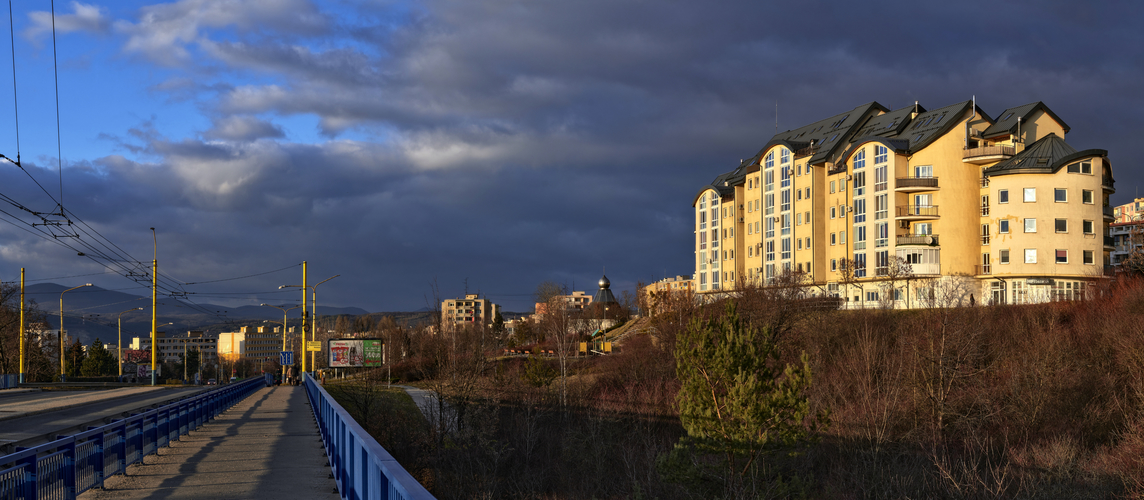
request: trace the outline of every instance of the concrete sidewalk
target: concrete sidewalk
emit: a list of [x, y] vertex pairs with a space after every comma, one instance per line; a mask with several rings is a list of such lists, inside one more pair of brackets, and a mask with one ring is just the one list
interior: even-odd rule
[[105, 490], [92, 490], [80, 495], [81, 499], [313, 498], [338, 498], [335, 482], [331, 478], [320, 437], [303, 387], [279, 386], [261, 389], [209, 423], [145, 459], [145, 465], [129, 466], [127, 476], [114, 476], [105, 481]]

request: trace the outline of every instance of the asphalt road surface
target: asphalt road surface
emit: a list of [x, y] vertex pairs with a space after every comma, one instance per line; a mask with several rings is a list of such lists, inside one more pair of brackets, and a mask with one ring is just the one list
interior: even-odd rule
[[175, 400], [205, 391], [204, 387], [158, 387], [145, 386], [102, 390], [28, 392], [0, 397], [0, 455], [14, 451], [14, 446], [32, 446], [48, 442], [57, 434], [63, 434], [86, 429], [88, 425], [100, 425], [128, 415], [133, 411], [148, 409], [153, 405]]

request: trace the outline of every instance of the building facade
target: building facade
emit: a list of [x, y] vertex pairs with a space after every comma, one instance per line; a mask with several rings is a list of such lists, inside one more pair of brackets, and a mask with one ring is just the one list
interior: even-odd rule
[[[278, 360], [283, 346], [281, 327], [256, 327], [242, 326], [238, 332], [228, 332], [220, 333], [217, 344], [218, 357], [230, 361], [241, 359], [266, 360]], [[293, 326], [289, 332], [293, 334]]]
[[1077, 150], [1064, 141], [1070, 127], [1040, 101], [1008, 109], [992, 119], [971, 100], [931, 110], [916, 104], [895, 111], [873, 102], [823, 120], [775, 135], [757, 154], [700, 189], [692, 202], [695, 215], [695, 289], [698, 294], [719, 294], [746, 285], [775, 285], [793, 281], [811, 294], [843, 297], [850, 307], [891, 303], [893, 307], [912, 307], [933, 296], [933, 287], [956, 276], [959, 282], [968, 282], [970, 300], [998, 303], [1022, 303], [1083, 297], [1088, 284], [1104, 276], [1112, 248], [1108, 225], [1113, 216], [1108, 197], [1114, 192], [1111, 166], [1105, 149]]
[[[217, 363], [218, 339], [205, 336], [202, 331], [190, 331], [184, 336], [170, 336], [161, 331], [156, 334], [158, 345], [157, 356], [160, 362], [166, 362], [177, 363], [181, 361], [185, 352], [199, 351], [201, 363]], [[133, 337], [129, 349], [135, 351], [149, 351], [151, 346], [151, 337]], [[149, 362], [149, 357], [145, 360]]]
[[[593, 302], [593, 297], [588, 295], [583, 291], [573, 291], [572, 294], [555, 296], [554, 299], [563, 302], [564, 306], [570, 310], [582, 311]], [[535, 314], [539, 315], [543, 315], [547, 312], [548, 304], [537, 302], [534, 306]]]
[[641, 292], [643, 307], [647, 314], [653, 315], [670, 309], [670, 304], [676, 300], [690, 300], [694, 291], [694, 280], [691, 276], [679, 275], [672, 278], [666, 278], [644, 286]]
[[450, 299], [443, 301], [441, 305], [442, 313], [442, 325], [446, 328], [462, 326], [467, 324], [488, 326], [492, 324], [500, 310], [500, 306], [487, 299], [481, 299], [478, 294], [467, 294], [463, 299]]

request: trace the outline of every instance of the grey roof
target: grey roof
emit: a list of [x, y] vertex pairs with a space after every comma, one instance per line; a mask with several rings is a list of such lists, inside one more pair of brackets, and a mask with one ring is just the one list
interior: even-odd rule
[[1066, 133], [1070, 131], [1070, 127], [1045, 105], [1040, 101], [1031, 103], [1007, 109], [998, 115], [997, 121], [982, 133], [986, 137], [1001, 134], [1012, 134], [1016, 132], [1018, 120], [1027, 123], [1031, 115], [1038, 110], [1042, 110], [1049, 115], [1060, 124]]
[[754, 164], [758, 164], [764, 151], [777, 144], [783, 144], [794, 150], [806, 148], [813, 144], [815, 148], [813, 156], [809, 159], [809, 163], [814, 164], [828, 160], [838, 151], [841, 145], [847, 144], [857, 130], [856, 125], [864, 123], [871, 117], [880, 112], [886, 112], [890, 110], [875, 101], [859, 106], [853, 109], [793, 130], [788, 130], [774, 135], [771, 139], [752, 159]]
[[1093, 149], [1078, 151], [1054, 133], [1050, 133], [1027, 147], [1021, 152], [983, 171], [983, 175], [1001, 175], [1017, 173], [1054, 173], [1067, 164], [1084, 157], [1096, 156], [1107, 157], [1107, 150]]

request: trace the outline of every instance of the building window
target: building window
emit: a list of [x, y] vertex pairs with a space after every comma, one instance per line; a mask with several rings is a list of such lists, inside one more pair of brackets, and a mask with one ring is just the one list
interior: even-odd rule
[[999, 190], [997, 195], [998, 203], [1009, 203], [1009, 195], [1008, 190]]
[[1060, 233], [1068, 233], [1068, 228], [1067, 219], [1055, 219], [1055, 232]]
[[1036, 202], [1036, 188], [1023, 188], [1023, 201], [1027, 203], [1031, 203]]
[[[805, 240], [805, 248], [810, 249], [811, 245], [811, 239], [810, 237], [806, 237]], [[808, 271], [809, 269], [809, 264], [808, 266]]]
[[1009, 249], [999, 250], [998, 260], [1000, 264], [1009, 264]]
[[880, 220], [888, 218], [888, 195], [884, 194], [875, 197], [875, 208], [876, 212], [875, 216], [875, 220]]
[[1055, 253], [1055, 262], [1058, 264], [1068, 264], [1068, 250], [1057, 249]]
[[1081, 162], [1068, 165], [1067, 170], [1068, 173], [1075, 173], [1092, 174], [1091, 162]]
[[831, 269], [830, 267], [831, 272], [836, 272], [837, 270], [837, 259], [831, 259]]
[[865, 177], [865, 172], [858, 172], [853, 175], [853, 196], [860, 196], [864, 195]]
[[1009, 233], [1009, 224], [1010, 220], [1002, 219], [998, 221], [999, 233], [1004, 234]]
[[1083, 253], [1083, 263], [1088, 265], [1094, 264], [1094, 252], [1090, 250], [1084, 250]]
[[855, 224], [864, 223], [866, 220], [866, 210], [865, 199], [855, 199], [854, 202], [854, 220], [853, 218]]
[[836, 245], [836, 233], [832, 233], [834, 232], [830, 233], [830, 245], [832, 246]]
[[831, 219], [835, 219], [837, 211], [835, 206], [834, 208], [833, 205], [830, 210], [830, 215]]
[[1093, 204], [1094, 202], [1093, 190], [1082, 190], [1082, 203], [1087, 204]]
[[1089, 220], [1084, 220], [1082, 224], [1083, 228], [1083, 232], [1086, 234], [1094, 234], [1094, 225], [1093, 221]]
[[1036, 264], [1037, 260], [1037, 253], [1036, 249], [1024, 249], [1024, 262], [1027, 264]]
[[853, 169], [858, 170], [864, 168], [865, 164], [865, 150], [863, 149], [858, 151], [854, 158], [854, 164]]
[[1036, 233], [1036, 218], [1028, 218], [1024, 220], [1024, 233]]
[[845, 230], [838, 232], [839, 236], [839, 244], [843, 244], [842, 245], [846, 244], [846, 232]]
[[875, 164], [887, 163], [888, 159], [888, 148], [883, 146], [877, 145], [875, 147]]
[[831, 194], [835, 193], [835, 181], [830, 181], [830, 192]]
[[1063, 203], [1067, 202], [1067, 189], [1060, 188], [1056, 188], [1054, 191], [1054, 201], [1058, 203]]

